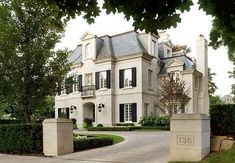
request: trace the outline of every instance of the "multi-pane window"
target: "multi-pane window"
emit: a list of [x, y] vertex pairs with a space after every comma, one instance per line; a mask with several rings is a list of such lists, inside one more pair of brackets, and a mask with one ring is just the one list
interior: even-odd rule
[[146, 103], [144, 105], [144, 115], [147, 116], [148, 116], [148, 105], [150, 104]]
[[79, 82], [79, 76], [77, 75], [76, 74], [73, 78], [73, 83], [74, 81], [73, 86], [73, 92], [78, 92], [79, 90], [79, 85], [78, 80]]
[[180, 72], [178, 71], [175, 71], [171, 72], [171, 74], [174, 80], [179, 79], [180, 79]]
[[124, 107], [124, 117], [125, 121], [132, 121], [132, 104], [125, 104]]
[[87, 45], [86, 43], [85, 50], [85, 59], [89, 59], [91, 56], [91, 44], [89, 42]]
[[181, 113], [184, 114], [185, 112], [185, 105], [182, 104], [181, 107]]
[[156, 41], [152, 40], [151, 51], [154, 56], [156, 53], [156, 49], [155, 51], [156, 47]]
[[152, 70], [148, 70], [148, 87], [151, 88], [152, 86]]
[[100, 83], [99, 81], [100, 85], [100, 88], [107, 88], [107, 75], [106, 71], [103, 71], [99, 73], [100, 77], [99, 75]]
[[176, 103], [173, 107], [173, 113], [176, 114], [177, 114], [178, 110], [178, 105]]
[[61, 85], [61, 92], [62, 96], [64, 94], [66, 94], [66, 93], [65, 80], [64, 80]]
[[90, 73], [91, 74], [86, 74], [85, 77], [85, 84], [86, 86], [91, 85], [92, 85], [92, 74]]
[[132, 70], [130, 69], [125, 69], [124, 72], [124, 87], [132, 86]]

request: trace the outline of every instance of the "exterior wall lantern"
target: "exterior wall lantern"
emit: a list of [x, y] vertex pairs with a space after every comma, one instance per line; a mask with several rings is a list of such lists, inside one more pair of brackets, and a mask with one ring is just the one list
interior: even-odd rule
[[76, 111], [76, 106], [72, 105], [70, 108], [70, 113], [72, 114], [75, 109]]
[[98, 111], [101, 112], [102, 110], [103, 107], [104, 109], [104, 104], [100, 103], [98, 106]]

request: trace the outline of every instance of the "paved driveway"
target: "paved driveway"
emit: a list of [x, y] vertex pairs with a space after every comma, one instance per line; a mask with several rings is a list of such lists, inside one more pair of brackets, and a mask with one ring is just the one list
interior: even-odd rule
[[[80, 152], [69, 154], [60, 157], [58, 158], [77, 160], [91, 162], [128, 162], [138, 163], [136, 162], [145, 163], [143, 162], [150, 163], [163, 163], [168, 161], [169, 153], [169, 148], [170, 132], [135, 132], [101, 132], [107, 134], [114, 134], [122, 136], [125, 138], [125, 141], [121, 143], [115, 145], [102, 148], [96, 149]], [[102, 133], [100, 132], [92, 132], [95, 133]]]
[[[121, 143], [112, 146], [79, 152], [74, 153], [61, 156], [57, 157], [43, 157], [25, 156], [21, 156], [0, 154], [0, 163], [17, 163], [21, 162], [26, 163], [115, 163], [119, 163], [123, 162], [132, 163], [163, 163], [167, 162], [169, 155], [169, 144], [170, 132], [135, 132], [101, 132], [107, 134], [113, 134], [120, 135], [125, 137], [125, 141]], [[100, 132], [88, 132], [91, 133], [102, 133]], [[84, 133], [83, 131], [78, 133]]]

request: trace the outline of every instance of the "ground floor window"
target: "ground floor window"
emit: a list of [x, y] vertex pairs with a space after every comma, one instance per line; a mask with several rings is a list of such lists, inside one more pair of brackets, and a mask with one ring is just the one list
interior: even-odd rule
[[145, 103], [144, 106], [144, 116], [148, 116], [148, 108], [149, 104], [147, 103]]
[[69, 120], [69, 108], [58, 108], [58, 118], [68, 118]]
[[135, 103], [127, 103], [125, 104], [120, 104], [120, 108], [119, 112], [120, 116], [120, 122], [137, 122], [137, 104]]

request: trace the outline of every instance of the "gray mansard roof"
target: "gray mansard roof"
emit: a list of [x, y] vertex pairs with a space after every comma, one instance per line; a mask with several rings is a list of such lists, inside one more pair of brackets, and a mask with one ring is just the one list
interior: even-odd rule
[[166, 67], [163, 65], [166, 65], [170, 60], [174, 58], [175, 59], [176, 59], [182, 62], [183, 64], [184, 62], [184, 70], [191, 70], [195, 69], [195, 63], [188, 57], [184, 55], [176, 55], [178, 56], [174, 56], [166, 58], [162, 58], [161, 61], [161, 65], [160, 74], [165, 74], [166, 72]]
[[[133, 54], [144, 52], [147, 53], [145, 49], [140, 42], [138, 38], [138, 33], [134, 31], [129, 31], [131, 32], [128, 32], [112, 36], [104, 35], [106, 36], [97, 37], [96, 40], [97, 55], [96, 53], [97, 59], [100, 59], [112, 56], [117, 57]], [[70, 54], [69, 53], [68, 59], [69, 63], [80, 63], [82, 60], [82, 45], [78, 45], [76, 49]]]

